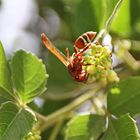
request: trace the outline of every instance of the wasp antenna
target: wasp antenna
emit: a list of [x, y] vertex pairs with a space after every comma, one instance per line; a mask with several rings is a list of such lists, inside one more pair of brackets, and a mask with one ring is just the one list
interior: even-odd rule
[[59, 50], [54, 46], [45, 34], [46, 33], [42, 33], [41, 36], [42, 41], [46, 48], [52, 53], [66, 66], [68, 65], [67, 62], [68, 64], [66, 56]]

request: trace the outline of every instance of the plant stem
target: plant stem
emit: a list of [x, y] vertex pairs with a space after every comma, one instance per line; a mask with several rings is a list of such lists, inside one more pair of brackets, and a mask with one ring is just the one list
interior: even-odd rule
[[112, 13], [106, 22], [105, 25], [104, 29], [107, 31], [109, 30], [109, 26], [111, 25], [112, 21], [120, 7], [122, 2], [123, 2], [123, 0], [119, 0], [115, 6]]
[[108, 31], [113, 19], [115, 16], [117, 12], [120, 7], [122, 2], [123, 2], [123, 0], [119, 0], [115, 6], [113, 10], [113, 11], [110, 16], [106, 22], [104, 27], [98, 34], [94, 40], [93, 43], [98, 41], [103, 35], [107, 34]]
[[95, 98], [92, 98], [91, 101], [93, 106], [92, 106], [95, 110], [97, 115], [98, 114], [104, 115], [105, 114], [105, 110], [102, 109], [104, 108], [99, 107], [98, 104], [99, 100], [98, 102], [99, 99]]
[[93, 89], [94, 88], [94, 84], [93, 83], [91, 84], [87, 84], [86, 87], [84, 83], [82, 86], [82, 84], [72, 91], [68, 92], [65, 96], [65, 94], [60, 95], [56, 95], [55, 93], [55, 95], [51, 94], [47, 94], [47, 97], [44, 97], [43, 95], [43, 99], [46, 98], [46, 99], [55, 100], [59, 100], [57, 101], [62, 100], [73, 98], [77, 98], [76, 97], [85, 93], [88, 92], [88, 91]]
[[136, 71], [140, 69], [140, 63], [137, 61], [135, 59], [130, 53], [127, 49], [124, 53], [123, 57], [122, 55], [124, 62], [125, 60], [125, 62], [132, 70]]
[[101, 90], [102, 86], [101, 88], [100, 84], [96, 84], [94, 91], [92, 92], [87, 93], [80, 96], [76, 99], [70, 103], [70, 104], [65, 107], [64, 107], [61, 109], [53, 113], [48, 116], [45, 117], [39, 114], [36, 114], [39, 120], [40, 120], [40, 124], [39, 126], [41, 131], [43, 131], [55, 123], [59, 121], [63, 118], [67, 118], [71, 112], [72, 111], [78, 107], [82, 104], [89, 99], [93, 97], [93, 96], [97, 91]]
[[53, 130], [49, 138], [49, 140], [56, 140], [56, 138], [58, 134], [63, 123], [63, 119], [61, 119], [56, 125]]

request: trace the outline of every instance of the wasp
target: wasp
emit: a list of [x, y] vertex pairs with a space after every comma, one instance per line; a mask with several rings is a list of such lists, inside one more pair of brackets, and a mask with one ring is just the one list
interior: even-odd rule
[[79, 82], [85, 82], [87, 80], [88, 76], [88, 75], [87, 71], [83, 69], [84, 63], [83, 57], [83, 53], [91, 47], [91, 44], [94, 38], [95, 38], [96, 32], [90, 31], [83, 34], [77, 38], [74, 44], [74, 53], [70, 56], [68, 48], [66, 48], [66, 55], [65, 55], [59, 50], [55, 47], [44, 33], [41, 34], [42, 41], [46, 48], [52, 53], [67, 67], [69, 72], [73, 79]]

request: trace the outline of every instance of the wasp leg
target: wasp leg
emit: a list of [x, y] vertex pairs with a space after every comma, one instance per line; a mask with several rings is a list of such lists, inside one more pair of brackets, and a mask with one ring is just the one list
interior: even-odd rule
[[69, 65], [71, 65], [72, 68], [73, 66], [72, 60], [70, 56], [69, 50], [70, 49], [66, 48], [66, 56], [67, 60], [69, 63]]
[[83, 48], [80, 52], [81, 53], [82, 53], [91, 47], [91, 43], [89, 43], [86, 45], [87, 46]]
[[77, 47], [74, 47], [74, 52], [77, 54], [79, 51]]
[[66, 58], [69, 59], [70, 57], [69, 50], [70, 49], [66, 48]]
[[103, 70], [107, 70], [105, 69], [107, 68], [100, 65], [90, 64], [83, 64], [83, 66], [94, 66], [99, 68]]

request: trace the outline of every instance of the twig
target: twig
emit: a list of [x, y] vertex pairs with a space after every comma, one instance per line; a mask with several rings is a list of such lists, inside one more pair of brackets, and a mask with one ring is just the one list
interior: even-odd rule
[[112, 13], [108, 19], [105, 25], [105, 30], [108, 31], [109, 26], [110, 26], [112, 21], [116, 14], [121, 5], [121, 4], [123, 1], [124, 0], [119, 0], [115, 6]]
[[49, 136], [49, 140], [56, 140], [56, 138], [58, 134], [63, 123], [63, 119], [59, 121], [56, 125], [51, 133], [50, 138]]
[[140, 69], [140, 64], [138, 60], [137, 62], [133, 56], [132, 56], [128, 50], [127, 49], [124, 53], [124, 55], [122, 57], [125, 62], [132, 70], [136, 71]]
[[75, 89], [74, 90], [67, 93], [68, 94], [62, 94], [58, 95], [54, 94], [56, 95], [49, 93], [48, 92], [47, 96], [43, 96], [43, 100], [45, 97], [46, 99], [55, 100], [59, 100], [57, 101], [62, 100], [73, 98], [74, 98], [87, 92], [90, 90], [94, 89], [95, 85], [95, 83], [90, 83], [92, 84], [85, 84], [87, 85], [84, 84], [79, 86]]
[[119, 0], [115, 6], [112, 13], [106, 22], [104, 27], [98, 34], [94, 40], [93, 43], [97, 42], [101, 37], [107, 33], [111, 24], [113, 19], [117, 12], [120, 6], [123, 1], [124, 0]]
[[57, 111], [46, 117], [45, 117], [41, 115], [37, 114], [38, 115], [38, 119], [41, 120], [40, 126], [40, 130], [43, 131], [55, 123], [59, 121], [63, 118], [67, 118], [69, 114], [72, 111], [78, 107], [83, 103], [92, 97], [93, 97], [93, 96], [97, 91], [101, 90], [102, 86], [101, 88], [100, 84], [97, 84], [96, 87], [93, 92], [90, 92], [80, 96], [68, 105]]
[[94, 108], [96, 112], [96, 114], [99, 114], [104, 115], [106, 111], [107, 110], [102, 109], [104, 108], [99, 107], [97, 101], [100, 100], [96, 98], [92, 98], [91, 100], [92, 106], [93, 104], [92, 108]]

